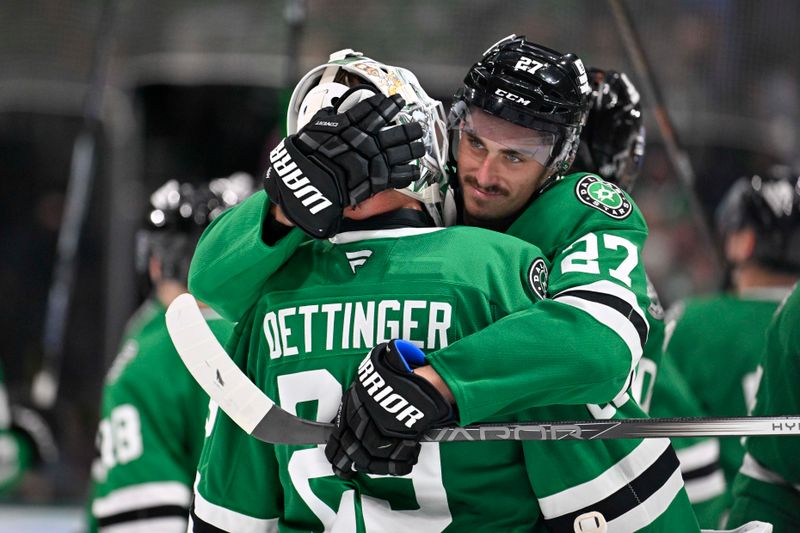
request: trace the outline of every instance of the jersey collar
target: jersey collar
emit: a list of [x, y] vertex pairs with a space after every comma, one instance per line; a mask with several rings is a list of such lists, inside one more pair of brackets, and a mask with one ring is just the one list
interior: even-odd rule
[[328, 240], [334, 244], [345, 244], [364, 240], [384, 238], [399, 238], [430, 233], [446, 229], [439, 227], [417, 228], [406, 227], [408, 228], [401, 228], [378, 230], [362, 230], [343, 232], [335, 235]]

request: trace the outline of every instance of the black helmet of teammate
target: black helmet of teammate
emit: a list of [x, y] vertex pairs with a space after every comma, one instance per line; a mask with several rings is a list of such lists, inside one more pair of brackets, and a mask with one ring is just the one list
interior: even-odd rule
[[489, 48], [478, 62], [471, 67], [464, 80], [464, 85], [456, 94], [450, 117], [451, 125], [458, 122], [469, 107], [474, 106], [490, 114], [524, 127], [554, 133], [555, 141], [547, 163], [548, 175], [561, 175], [569, 168], [577, 148], [580, 131], [586, 119], [588, 100], [591, 91], [584, 66], [579, 58], [573, 54], [564, 54], [526, 40], [524, 36], [511, 35]]
[[627, 191], [631, 190], [639, 174], [645, 153], [645, 134], [639, 94], [635, 87], [624, 73], [590, 68], [589, 73], [589, 82], [592, 89], [591, 105], [587, 121], [580, 134], [580, 144], [573, 167], [575, 169], [595, 173], [607, 180], [617, 184]]
[[156, 190], [150, 197], [146, 219], [141, 230], [137, 233], [136, 252], [136, 270], [141, 275], [147, 277], [151, 257], [159, 258], [161, 266], [161, 278], [187, 283], [190, 262], [196, 244], [203, 230], [223, 211], [245, 199], [253, 193], [253, 178], [245, 173], [237, 173], [228, 177], [215, 179], [205, 183], [181, 183], [173, 179], [168, 181]]
[[800, 273], [800, 177], [787, 166], [775, 166], [763, 175], [739, 178], [724, 197], [716, 211], [716, 221], [718, 230], [723, 237], [733, 232], [749, 227], [755, 231], [756, 241], [753, 259], [762, 265], [780, 272]]

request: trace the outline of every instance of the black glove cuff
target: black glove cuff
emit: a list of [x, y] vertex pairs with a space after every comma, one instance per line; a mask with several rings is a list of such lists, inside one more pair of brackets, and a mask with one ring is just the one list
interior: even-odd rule
[[279, 198], [275, 201], [280, 204], [286, 217], [306, 233], [315, 238], [327, 238], [337, 233], [342, 216], [344, 205], [343, 197], [338, 187], [335, 175], [330, 171], [324, 170], [335, 164], [329, 161], [322, 162], [313, 156], [306, 156], [295, 145], [295, 137], [291, 136], [284, 139], [270, 154], [271, 165], [266, 178], [269, 183], [268, 191], [274, 189], [278, 191]]
[[277, 242], [285, 237], [293, 228], [276, 220], [270, 209], [271, 205], [269, 200], [267, 200], [267, 205], [268, 211], [264, 218], [262, 226], [262, 231], [261, 238], [264, 243], [269, 246], [274, 246]]

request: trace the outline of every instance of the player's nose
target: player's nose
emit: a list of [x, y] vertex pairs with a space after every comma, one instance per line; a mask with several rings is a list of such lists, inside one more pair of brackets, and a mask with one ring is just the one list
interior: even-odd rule
[[485, 187], [494, 185], [498, 183], [498, 160], [497, 156], [493, 154], [490, 154], [481, 160], [480, 164], [475, 173], [476, 180], [480, 186]]

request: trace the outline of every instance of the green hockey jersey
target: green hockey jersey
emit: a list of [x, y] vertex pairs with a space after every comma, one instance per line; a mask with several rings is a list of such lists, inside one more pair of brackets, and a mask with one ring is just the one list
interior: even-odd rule
[[[552, 282], [551, 295], [555, 301], [566, 301], [589, 314], [618, 335], [600, 353], [624, 353], [625, 349], [636, 363], [629, 392], [644, 410], [656, 417], [700, 416], [699, 406], [681, 377], [671, 368], [663, 368], [664, 312], [655, 288], [645, 274], [641, 253], [647, 233], [646, 225], [634, 202], [620, 189], [590, 174], [576, 173], [563, 179], [538, 199], [512, 224], [507, 233], [542, 247], [552, 264], [561, 266], [560, 273], [555, 267], [550, 278], [563, 284], [562, 296], [579, 294], [578, 298], [560, 298], [556, 282]], [[703, 526], [712, 527], [718, 523], [720, 496], [724, 491], [724, 480], [718, 464], [720, 443], [715, 439], [686, 438], [672, 440], [680, 461], [687, 491]], [[636, 314], [630, 313], [631, 319], [643, 314], [650, 330], [642, 346], [634, 340], [630, 326], [618, 316], [626, 308], [613, 298], [620, 291], [628, 301], [637, 301]], [[597, 327], [585, 331], [590, 335], [596, 334]], [[570, 334], [570, 341], [580, 339], [578, 335]], [[638, 320], [630, 320], [637, 327]]]
[[[491, 531], [572, 530], [575, 517], [592, 509], [601, 512], [614, 530], [697, 531], [697, 525], [687, 499], [674, 453], [665, 439], [573, 442], [424, 443], [419, 463], [408, 477], [360, 475], [350, 483], [335, 478], [320, 446], [273, 446], [251, 439], [220, 413], [200, 459], [192, 522], [230, 531], [318, 531], [339, 528], [349, 531], [461, 531], [468, 529]], [[234, 359], [266, 393], [288, 411], [305, 418], [328, 422], [334, 417], [343, 393], [370, 345], [392, 338], [406, 338], [430, 353], [439, 353], [462, 338], [532, 307], [553, 304], [543, 297], [544, 260], [537, 248], [507, 236], [474, 228], [457, 227], [444, 230], [406, 230], [404, 235], [376, 231], [368, 241], [363, 234], [339, 234], [334, 243], [317, 241], [301, 245], [287, 263], [264, 283], [257, 303], [238, 325], [229, 349]], [[479, 385], [495, 398], [490, 420], [551, 420], [643, 416], [636, 403], [621, 395], [614, 404], [588, 407], [581, 405], [522, 408], [526, 404], [503, 389], [524, 390], [536, 357], [491, 349], [466, 355], [447, 366], [455, 371], [487, 361], [505, 370], [503, 382]]]
[[294, 228], [273, 246], [266, 245], [262, 234], [268, 231], [267, 218], [270, 203], [263, 189], [217, 216], [201, 235], [191, 262], [188, 283], [190, 292], [200, 300], [207, 303], [226, 319], [236, 322], [253, 306], [267, 278], [279, 268], [295, 251], [300, 244], [310, 239], [301, 230]]
[[[686, 490], [701, 527], [711, 529], [719, 527], [728, 502], [727, 485], [720, 464], [720, 439], [713, 438], [683, 437], [670, 439], [680, 462]], [[693, 417], [704, 416], [699, 401], [675, 366], [669, 354], [665, 352], [657, 366], [657, 375], [652, 390], [649, 414], [654, 417]], [[663, 331], [663, 322], [651, 322], [651, 335], [659, 330]], [[642, 370], [642, 364], [649, 364], [650, 359], [643, 357], [638, 370]], [[644, 351], [646, 356], [651, 343], [650, 338]]]
[[[619, 336], [599, 353], [627, 350], [631, 358], [637, 361], [629, 392], [644, 410], [657, 417], [701, 416], [699, 406], [680, 375], [669, 364], [663, 369], [664, 312], [656, 291], [644, 273], [641, 252], [647, 232], [646, 226], [634, 203], [623, 191], [588, 174], [579, 173], [564, 178], [527, 209], [506, 232], [541, 247], [554, 265], [551, 275], [551, 297], [557, 301], [565, 301], [588, 313]], [[725, 485], [719, 465], [719, 443], [716, 439], [687, 438], [672, 440], [681, 463], [687, 491], [704, 528], [718, 525]], [[619, 292], [638, 304], [637, 312], [645, 316], [650, 329], [643, 347], [633, 340], [630, 328], [619, 316], [620, 303], [610, 304]], [[608, 197], [604, 203], [619, 207], [617, 211], [608, 208], [586, 192], [590, 186], [601, 188]], [[563, 295], [579, 294], [579, 298], [560, 298], [555, 279], [564, 285]], [[573, 333], [568, 336], [571, 343], [581, 338]], [[538, 332], [538, 323], [530, 328]], [[620, 346], [619, 339], [624, 340], [625, 348]], [[595, 328], [586, 332], [595, 335]], [[463, 345], [473, 340], [465, 339]], [[555, 265], [561, 265], [560, 273]]]
[[[670, 310], [667, 322], [667, 348], [669, 355], [699, 401], [704, 416], [746, 416], [753, 404], [759, 376], [758, 368], [765, 341], [765, 331], [780, 301], [786, 296], [788, 289], [752, 289], [738, 296], [723, 294], [687, 300]], [[725, 507], [730, 506], [732, 481], [742, 462], [744, 450], [739, 437], [720, 438], [720, 462], [726, 481]]]
[[[800, 453], [800, 437], [765, 437], [747, 437], [745, 446], [746, 454], [733, 486], [734, 504], [728, 520], [729, 526], [737, 526], [751, 520], [761, 520], [774, 524], [774, 533], [784, 533], [800, 531]], [[800, 412], [800, 308], [800, 288], [795, 287], [769, 328], [762, 360], [763, 369], [753, 416], [767, 416], [796, 415]]]
[[[665, 333], [664, 310], [654, 286], [648, 281], [648, 291], [651, 301], [646, 312], [650, 329], [643, 356], [637, 365], [636, 374], [631, 393], [641, 406], [650, 416], [662, 418], [703, 416], [703, 412], [698, 400], [664, 348]], [[670, 439], [679, 459], [687, 494], [692, 504], [701, 527], [714, 528], [719, 526], [727, 499], [725, 478], [719, 463], [720, 443], [717, 438], [684, 437]]]
[[[497, 413], [497, 405], [511, 403], [511, 408], [561, 404], [595, 404], [598, 411], [623, 398], [631, 384], [649, 330], [645, 312], [650, 302], [640, 252], [648, 232], [642, 215], [626, 193], [590, 174], [578, 173], [563, 178], [532, 203], [507, 232], [539, 246], [552, 265], [550, 279], [552, 300], [528, 309], [433, 354], [430, 361], [446, 378], [458, 400], [462, 420], [466, 423]], [[231, 320], [239, 320], [252, 305], [269, 277], [307, 238], [296, 228], [272, 247], [263, 243], [269, 202], [262, 192], [219, 216], [202, 235], [191, 264], [189, 290]], [[507, 380], [510, 373], [489, 362], [458, 371], [450, 364], [466, 354], [499, 351], [507, 355], [509, 367], [530, 370], [529, 356], [535, 353], [537, 372], [528, 372], [528, 382], [510, 383], [500, 390], [484, 385], [496, 379]]]
[[[208, 412], [208, 398], [186, 369], [172, 344], [166, 328], [164, 306], [153, 298], [143, 304], [129, 322], [120, 349], [107, 374], [104, 386], [97, 439], [98, 456], [92, 467], [91, 521], [97, 529], [132, 528], [138, 530], [185, 531], [196, 468], [203, 442], [204, 425]], [[226, 342], [234, 326], [209, 309], [204, 309], [208, 322], [220, 342]]]

